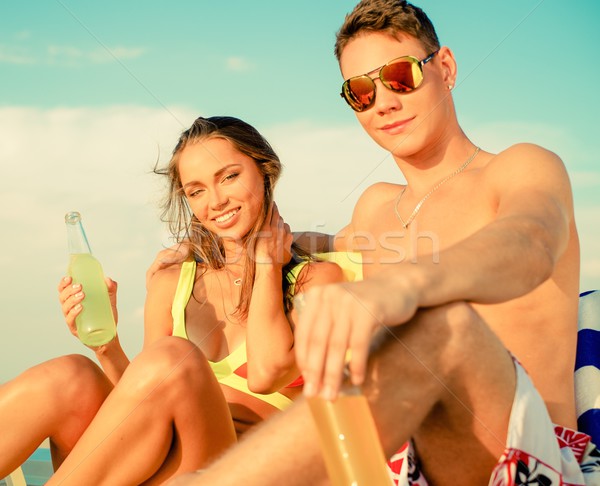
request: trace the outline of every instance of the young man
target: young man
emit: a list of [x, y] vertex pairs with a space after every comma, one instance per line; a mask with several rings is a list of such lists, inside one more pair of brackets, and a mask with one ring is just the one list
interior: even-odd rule
[[[575, 356], [579, 269], [579, 251], [569, 179], [560, 158], [538, 146], [517, 144], [496, 155], [481, 150], [465, 136], [458, 123], [451, 93], [456, 81], [457, 66], [451, 49], [440, 46], [433, 27], [421, 9], [399, 0], [363, 0], [347, 18], [337, 35], [336, 52], [345, 82], [341, 91], [367, 133], [380, 145], [391, 152], [408, 185], [380, 183], [368, 188], [358, 201], [350, 224], [336, 236], [336, 249], [362, 251], [364, 282], [330, 285], [308, 291], [296, 334], [296, 356], [305, 380], [305, 394], [334, 399], [339, 391], [348, 349], [352, 382], [361, 383], [370, 403], [385, 451], [389, 456], [410, 441], [389, 463], [399, 484], [473, 485], [546, 484], [591, 484], [599, 478], [598, 454], [586, 435], [575, 432], [573, 369]], [[299, 485], [327, 483], [315, 429], [307, 405], [302, 402], [259, 427], [208, 470], [176, 480], [173, 484], [273, 484]]]

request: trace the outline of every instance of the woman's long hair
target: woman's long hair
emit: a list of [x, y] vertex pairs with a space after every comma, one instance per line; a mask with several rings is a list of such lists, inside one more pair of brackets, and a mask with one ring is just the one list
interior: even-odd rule
[[[264, 181], [264, 194], [261, 212], [253, 227], [244, 238], [243, 243], [246, 251], [240, 299], [235, 311], [239, 318], [246, 320], [255, 276], [255, 263], [248, 255], [253, 254], [257, 236], [266, 218], [273, 201], [274, 188], [282, 169], [280, 160], [267, 140], [252, 126], [237, 118], [225, 116], [215, 116], [208, 118], [198, 117], [189, 129], [185, 130], [181, 135], [167, 167], [162, 169], [155, 167], [154, 172], [168, 177], [169, 185], [168, 194], [163, 203], [162, 221], [167, 222], [171, 233], [177, 242], [187, 241], [192, 243], [195, 260], [202, 263], [205, 267], [218, 270], [226, 267], [224, 248], [221, 238], [204, 227], [191, 211], [183, 190], [178, 164], [180, 155], [184, 148], [191, 144], [213, 138], [227, 139], [240, 152], [253, 159]], [[282, 287], [286, 312], [292, 309], [292, 297], [289, 293], [289, 287], [293, 283], [287, 276], [290, 269], [300, 261], [300, 257], [310, 258], [309, 253], [292, 244], [292, 260], [283, 269]]]

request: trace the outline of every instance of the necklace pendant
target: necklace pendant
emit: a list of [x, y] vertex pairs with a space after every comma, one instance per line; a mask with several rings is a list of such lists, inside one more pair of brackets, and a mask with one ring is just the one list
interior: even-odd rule
[[242, 278], [238, 278], [233, 281], [233, 282], [235, 286], [241, 286], [242, 282]]

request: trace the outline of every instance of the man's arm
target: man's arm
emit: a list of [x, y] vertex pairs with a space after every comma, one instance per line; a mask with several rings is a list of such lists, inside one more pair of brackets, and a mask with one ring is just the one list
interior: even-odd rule
[[189, 242], [185, 241], [176, 244], [171, 247], [164, 249], [159, 252], [146, 272], [146, 290], [150, 289], [151, 282], [157, 272], [170, 266], [180, 264], [186, 260], [192, 253], [192, 246]]
[[334, 237], [335, 236], [323, 233], [306, 231], [307, 232], [293, 232], [293, 241], [303, 249], [313, 254], [318, 253], [324, 253], [334, 251]]
[[457, 301], [466, 301], [488, 304], [502, 302], [527, 294], [551, 276], [568, 243], [573, 217], [571, 189], [564, 166], [556, 155], [532, 145], [518, 145], [497, 156], [486, 169], [486, 183], [481, 189], [493, 191], [492, 198], [496, 203], [496, 217], [478, 231], [440, 252], [439, 263], [420, 262], [416, 264], [407, 261], [389, 265], [370, 279], [357, 283], [325, 286], [307, 293], [305, 309], [299, 320], [296, 335], [297, 360], [306, 382], [305, 393], [309, 395], [324, 390], [331, 399], [337, 393], [343, 372], [342, 362], [348, 348], [352, 351], [350, 369], [353, 382], [360, 383], [364, 380], [368, 352], [373, 334], [381, 327], [398, 325], [409, 321], [420, 307], [430, 307]]
[[438, 264], [426, 263], [412, 266], [416, 287], [419, 291], [418, 306], [427, 307], [459, 300], [488, 304], [499, 303], [525, 295], [552, 276], [557, 262], [567, 247], [573, 218], [572, 194], [567, 173], [561, 160], [554, 154], [536, 146], [522, 144], [511, 148], [496, 157], [489, 169], [489, 177], [498, 196], [497, 216], [494, 220], [464, 240], [440, 252]]

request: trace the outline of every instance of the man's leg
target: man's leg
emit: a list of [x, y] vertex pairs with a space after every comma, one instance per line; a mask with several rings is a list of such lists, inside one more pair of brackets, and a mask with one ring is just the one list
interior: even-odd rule
[[371, 377], [365, 389], [369, 398], [385, 451], [389, 457], [401, 444], [412, 437], [425, 477], [434, 485], [468, 484], [487, 484], [490, 475], [505, 447], [507, 430], [516, 386], [515, 368], [512, 358], [496, 336], [468, 304], [458, 303], [420, 312], [410, 323], [391, 329], [392, 333], [375, 352], [371, 368]]
[[72, 449], [91, 421], [112, 388], [111, 384], [99, 367], [86, 357], [78, 355], [71, 355], [54, 359], [31, 368], [12, 380], [0, 386], [0, 429], [2, 433], [0, 444], [0, 478], [4, 476], [21, 464], [28, 458], [44, 439], [50, 438], [54, 466], [58, 467]]
[[[369, 400], [386, 455], [390, 456], [407, 440], [413, 436], [425, 475], [436, 485], [455, 485], [460, 477], [460, 484], [486, 484], [497, 459], [503, 451], [516, 382], [512, 359], [500, 342], [471, 307], [465, 304], [453, 304], [421, 312], [409, 323], [384, 332], [371, 357], [368, 378], [363, 390]], [[260, 425], [212, 466], [198, 474], [184, 476], [169, 484], [173, 486], [215, 484], [223, 486], [237, 485], [242, 478], [245, 486], [327, 484], [324, 467], [320, 454], [317, 432], [305, 401], [301, 400], [287, 411]]]

